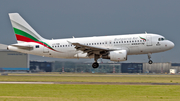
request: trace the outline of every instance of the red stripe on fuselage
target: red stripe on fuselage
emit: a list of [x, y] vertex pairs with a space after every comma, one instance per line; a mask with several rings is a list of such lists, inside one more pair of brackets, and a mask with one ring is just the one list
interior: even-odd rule
[[42, 45], [52, 50], [57, 51], [53, 49], [52, 49], [43, 43], [36, 41], [33, 40], [27, 37], [16, 34], [16, 37], [18, 41], [31, 42], [37, 43]]

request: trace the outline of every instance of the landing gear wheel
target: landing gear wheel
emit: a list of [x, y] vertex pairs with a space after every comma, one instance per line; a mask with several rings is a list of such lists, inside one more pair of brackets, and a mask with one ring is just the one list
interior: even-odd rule
[[93, 68], [98, 68], [99, 66], [100, 65], [96, 62], [95, 61], [92, 65]]
[[148, 63], [151, 64], [154, 62], [151, 60], [150, 59]]

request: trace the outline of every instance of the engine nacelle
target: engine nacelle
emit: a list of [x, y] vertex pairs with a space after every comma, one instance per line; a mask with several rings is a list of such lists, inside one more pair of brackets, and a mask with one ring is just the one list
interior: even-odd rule
[[111, 51], [109, 54], [110, 60], [113, 61], [118, 61], [116, 62], [122, 61], [126, 61], [127, 59], [127, 51], [125, 50], [119, 50], [115, 51]]

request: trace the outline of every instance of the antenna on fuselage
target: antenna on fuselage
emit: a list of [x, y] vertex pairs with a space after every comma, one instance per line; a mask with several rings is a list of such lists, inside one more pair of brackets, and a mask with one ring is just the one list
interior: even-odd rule
[[145, 33], [146, 34], [147, 34], [146, 30]]

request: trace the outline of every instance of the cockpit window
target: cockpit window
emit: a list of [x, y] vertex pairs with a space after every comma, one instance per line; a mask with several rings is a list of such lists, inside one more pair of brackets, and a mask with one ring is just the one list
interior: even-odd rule
[[158, 41], [162, 41], [166, 39], [164, 38], [158, 38]]

